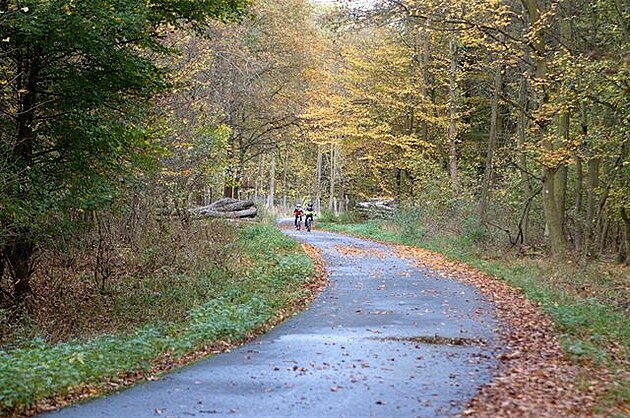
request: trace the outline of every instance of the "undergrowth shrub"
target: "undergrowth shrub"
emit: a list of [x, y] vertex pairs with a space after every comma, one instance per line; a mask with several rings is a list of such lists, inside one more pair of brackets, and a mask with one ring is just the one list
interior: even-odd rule
[[322, 222], [335, 223], [349, 224], [361, 222], [365, 221], [366, 219], [365, 215], [355, 211], [346, 211], [336, 214], [332, 211], [326, 209], [321, 211], [317, 216], [316, 219]]
[[482, 225], [479, 220], [476, 216], [466, 216], [462, 221], [462, 232], [461, 237], [466, 245], [475, 245], [480, 244], [490, 238], [490, 234], [487, 228]]
[[395, 212], [390, 222], [394, 224], [403, 241], [410, 243], [421, 242], [428, 232], [422, 220], [422, 214], [418, 208], [401, 208]]
[[338, 220], [336, 216], [333, 211], [327, 210], [322, 210], [319, 214], [318, 219], [319, 217], [319, 221], [324, 222], [337, 222]]
[[150, 319], [183, 318], [188, 308], [208, 299], [214, 292], [213, 281], [236, 268], [242, 250], [233, 245], [237, 237], [237, 227], [221, 220], [193, 220], [186, 217], [161, 216], [150, 208], [134, 206], [86, 215], [83, 229], [75, 231], [71, 236], [63, 236], [42, 248], [31, 282], [33, 295], [25, 313], [17, 320], [9, 315], [0, 319], [0, 345], [13, 339], [39, 336], [48, 341], [60, 341], [107, 332], [119, 332], [146, 322]]

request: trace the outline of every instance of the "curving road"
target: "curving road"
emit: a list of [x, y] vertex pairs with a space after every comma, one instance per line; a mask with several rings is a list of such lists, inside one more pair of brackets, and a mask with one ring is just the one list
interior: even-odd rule
[[492, 307], [471, 287], [418, 268], [408, 261], [397, 257], [389, 247], [365, 240], [319, 231], [309, 232], [292, 230], [286, 233], [321, 249], [329, 272], [330, 285], [313, 303], [309, 309], [278, 326], [257, 340], [232, 351], [196, 363], [152, 382], [144, 383], [115, 394], [46, 414], [51, 417], [251, 417], [274, 416], [311, 417], [426, 417], [455, 415], [463, 411], [480, 386], [488, 381], [496, 365], [490, 354], [496, 323]]

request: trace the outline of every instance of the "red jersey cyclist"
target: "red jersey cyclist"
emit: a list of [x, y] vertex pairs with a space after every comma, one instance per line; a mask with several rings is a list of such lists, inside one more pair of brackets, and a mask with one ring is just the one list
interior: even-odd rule
[[298, 203], [295, 208], [293, 212], [294, 218], [294, 225], [297, 230], [301, 230], [301, 225], [302, 217], [304, 214], [304, 212], [302, 208], [302, 205]]

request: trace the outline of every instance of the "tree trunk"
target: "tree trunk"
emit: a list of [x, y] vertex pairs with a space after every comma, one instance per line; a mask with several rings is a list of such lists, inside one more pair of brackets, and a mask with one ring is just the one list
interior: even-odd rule
[[564, 254], [565, 244], [564, 236], [562, 228], [562, 218], [559, 211], [555, 194], [555, 181], [556, 169], [548, 167], [543, 167], [543, 206], [548, 229], [551, 246], [551, 250], [554, 257], [559, 258], [563, 258]]
[[584, 240], [584, 245], [583, 252], [585, 256], [590, 255], [593, 236], [593, 221], [595, 213], [596, 197], [596, 193], [599, 182], [599, 158], [592, 158], [588, 160], [587, 165], [586, 196], [587, 196], [583, 238]]
[[[576, 173], [575, 191], [574, 220], [574, 252], [578, 256], [582, 248], [582, 242], [584, 221], [583, 198], [584, 179], [582, 157], [579, 152], [575, 152], [574, 156]], [[586, 141], [588, 133], [588, 123], [586, 109], [582, 108], [582, 113], [581, 130], [582, 142]]]
[[[556, 203], [561, 221], [563, 233], [565, 235], [566, 227], [566, 193], [568, 177], [568, 168], [564, 163], [556, 170], [555, 187], [555, 193]], [[570, 114], [567, 109], [558, 116], [558, 129], [554, 149], [560, 149], [565, 148], [569, 142], [570, 124]], [[565, 42], [570, 42], [571, 38], [571, 27], [564, 19], [560, 24], [560, 32], [561, 36]]]
[[423, 119], [421, 127], [421, 133], [422, 139], [428, 142], [430, 140], [429, 135], [429, 125], [426, 117], [430, 114], [429, 104], [430, 102], [429, 92], [430, 78], [430, 19], [426, 19], [423, 29], [422, 61], [422, 76], [423, 84], [422, 82], [421, 92], [423, 105], [423, 109], [425, 116]]
[[264, 170], [266, 163], [265, 154], [260, 154], [258, 162], [258, 170], [255, 182], [254, 201], [259, 202], [264, 194], [264, 181], [265, 177], [264, 174]]
[[575, 184], [574, 225], [574, 251], [577, 255], [581, 247], [582, 235], [582, 230], [581, 226], [583, 211], [582, 205], [583, 185], [583, 174], [582, 161], [580, 155], [575, 155], [575, 163], [576, 177]]
[[[37, 105], [37, 95], [40, 69], [39, 52], [33, 52], [31, 56], [22, 57], [18, 60], [17, 77], [17, 85], [20, 92], [17, 113], [17, 133], [13, 147], [13, 157], [18, 169], [16, 173], [20, 187], [19, 194], [20, 200], [27, 201], [32, 188], [30, 176], [30, 168], [33, 163], [33, 149], [36, 136], [34, 129]], [[35, 252], [35, 244], [28, 225], [17, 225], [6, 240], [4, 251], [7, 263], [10, 270], [13, 282], [13, 296], [17, 305], [21, 305], [27, 296], [31, 293], [30, 278], [32, 271], [32, 259]]]
[[341, 154], [341, 150], [338, 146], [336, 153], [336, 176], [338, 180], [338, 196], [337, 211], [340, 213], [346, 211], [346, 207], [345, 204], [346, 200], [345, 191], [345, 184], [343, 174], [343, 162]]
[[226, 211], [206, 210], [198, 214], [198, 216], [207, 217], [224, 218], [229, 219], [246, 218], [255, 217], [257, 213], [257, 208], [254, 206], [247, 209], [236, 211]]
[[621, 255], [621, 261], [625, 261], [626, 263], [630, 263], [630, 215], [623, 206], [621, 209], [621, 216], [623, 221], [624, 227], [622, 232], [624, 236], [624, 240], [623, 241], [625, 244], [624, 252], [619, 254]]
[[288, 173], [289, 165], [288, 167], [289, 155], [289, 147], [287, 143], [285, 146], [285, 152], [283, 164], [283, 200], [283, 207], [287, 209], [288, 200], [287, 202], [288, 196], [287, 197], [288, 178]]
[[317, 183], [315, 208], [318, 210], [321, 210], [322, 184], [322, 172], [323, 156], [322, 149], [321, 145], [317, 145], [317, 158], [316, 179]]
[[331, 142], [330, 149], [330, 171], [329, 175], [330, 179], [329, 184], [329, 210], [333, 212], [335, 211], [335, 181], [336, 159], [335, 144]]
[[276, 169], [277, 149], [278, 148], [274, 147], [271, 158], [271, 164], [269, 178], [269, 188], [267, 202], [267, 206], [269, 209], [273, 209], [275, 204], [275, 197], [276, 179], [275, 181], [276, 173]]
[[[564, 241], [566, 241], [566, 202], [568, 169], [564, 162], [556, 171], [554, 180], [556, 191], [555, 189], [556, 206], [558, 209], [558, 214], [562, 231], [562, 235], [565, 237]], [[558, 118], [558, 133], [556, 143], [553, 149], [557, 149], [565, 146], [569, 140], [569, 113], [563, 113]]]
[[[598, 244], [598, 253], [601, 254], [604, 252], [604, 245], [608, 231], [609, 221], [607, 206], [610, 190], [610, 185], [612, 181], [609, 177], [608, 182], [602, 192], [597, 205], [597, 211], [595, 217], [595, 222], [596, 220], [594, 231], [596, 233], [596, 237], [594, 241]], [[610, 171], [614, 171], [614, 168], [609, 168], [605, 174], [608, 178], [610, 175]]]
[[30, 278], [33, 271], [32, 265], [32, 261], [35, 250], [35, 246], [30, 236], [29, 231], [22, 229], [17, 237], [13, 239], [11, 243], [5, 248], [5, 254], [9, 269], [13, 282], [13, 297], [17, 306], [22, 305], [27, 296], [32, 293], [30, 282]]
[[[565, 229], [565, 225], [566, 221], [565, 217], [566, 209], [566, 193], [568, 177], [568, 170], [566, 165], [562, 164], [556, 171], [554, 183], [556, 203], [561, 221], [563, 232]], [[554, 146], [555, 149], [563, 148], [569, 139], [569, 131], [570, 115], [567, 113], [562, 113], [558, 119], [558, 132], [556, 144]]]
[[498, 131], [498, 104], [502, 86], [502, 74], [503, 66], [497, 63], [494, 73], [494, 88], [491, 106], [491, 112], [490, 129], [488, 138], [485, 163], [484, 176], [481, 187], [481, 192], [479, 204], [479, 219], [483, 225], [487, 220], [487, 202], [489, 198], [490, 191], [494, 174], [493, 160], [496, 147]]
[[449, 76], [449, 125], [448, 132], [449, 154], [449, 171], [451, 182], [452, 193], [456, 203], [456, 207], [460, 196], [460, 189], [458, 169], [457, 150], [457, 80], [458, 52], [456, 39], [452, 37], [449, 43], [450, 59], [451, 57]]
[[[559, 260], [565, 257], [565, 240], [562, 227], [562, 217], [557, 204], [555, 178], [557, 171], [557, 166], [543, 166], [543, 193], [542, 197], [546, 223], [549, 233], [552, 255]], [[543, 109], [549, 98], [543, 81], [547, 78], [546, 47], [545, 31], [539, 27], [540, 12], [538, 0], [522, 0], [529, 21], [533, 30], [535, 30], [531, 45], [534, 50], [535, 73], [534, 75], [540, 86], [534, 96], [537, 110]], [[540, 114], [537, 123], [537, 135], [542, 146], [542, 153], [554, 153], [554, 143], [548, 138], [548, 126], [549, 122], [545, 116]]]
[[238, 185], [236, 182], [237, 175], [236, 172], [237, 171], [236, 164], [237, 166], [235, 155], [233, 151], [230, 146], [227, 153], [228, 165], [225, 171], [224, 180], [224, 189], [223, 196], [231, 198], [236, 199], [238, 194]]
[[521, 229], [522, 243], [526, 245], [529, 240], [529, 217], [530, 207], [529, 202], [532, 196], [532, 190], [531, 181], [528, 169], [528, 164], [525, 151], [526, 135], [528, 124], [528, 119], [526, 114], [528, 98], [527, 87], [527, 81], [523, 76], [519, 83], [519, 104], [521, 108], [518, 113], [518, 146], [519, 152], [518, 157], [518, 161], [520, 168], [520, 173], [523, 190], [525, 206], [521, 222]]
[[609, 234], [610, 218], [606, 210], [604, 210], [598, 218], [602, 228], [598, 228], [599, 232], [598, 241], [598, 254], [604, 254], [606, 249], [606, 242]]

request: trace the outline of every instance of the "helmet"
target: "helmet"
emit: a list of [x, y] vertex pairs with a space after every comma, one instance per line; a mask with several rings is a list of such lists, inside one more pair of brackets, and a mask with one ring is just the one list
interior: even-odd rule
[[303, 206], [299, 203], [297, 204], [296, 205], [297, 208], [301, 208]]

